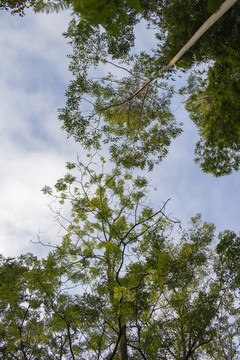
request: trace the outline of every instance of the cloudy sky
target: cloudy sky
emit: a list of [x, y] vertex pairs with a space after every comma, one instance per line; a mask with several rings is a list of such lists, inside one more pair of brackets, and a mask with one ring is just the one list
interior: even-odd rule
[[[65, 162], [75, 160], [77, 155], [83, 153], [80, 146], [66, 137], [57, 118], [57, 108], [65, 105], [64, 93], [70, 78], [67, 55], [71, 50], [61, 33], [66, 30], [69, 19], [67, 12], [56, 14], [34, 14], [29, 10], [25, 17], [13, 16], [5, 12], [0, 12], [0, 153], [0, 253], [6, 256], [13, 256], [27, 251], [42, 252], [41, 248], [31, 244], [30, 240], [36, 240], [39, 233], [45, 242], [57, 239], [59, 229], [47, 205], [51, 201], [40, 192], [43, 185], [53, 185], [65, 172]], [[210, 175], [202, 173], [193, 161], [194, 144], [197, 138], [196, 130], [182, 107], [174, 111], [177, 119], [184, 122], [184, 133], [172, 145], [169, 156], [150, 175], [152, 183], [158, 189], [154, 196], [154, 202], [156, 206], [169, 198], [172, 198], [166, 211], [187, 224], [191, 216], [200, 212], [205, 220], [215, 223], [218, 231], [229, 229], [240, 231], [239, 212], [240, 199], [239, 174], [217, 179]], [[154, 39], [149, 39], [147, 34], [142, 34], [138, 43], [140, 48]]]

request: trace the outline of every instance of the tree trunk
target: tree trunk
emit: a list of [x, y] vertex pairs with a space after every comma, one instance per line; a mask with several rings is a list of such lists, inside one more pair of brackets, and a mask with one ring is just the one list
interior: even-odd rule
[[144, 83], [138, 90], [133, 93], [127, 101], [131, 100], [133, 98], [139, 93], [141, 92], [149, 85], [154, 81], [160, 77], [161, 75], [169, 70], [196, 42], [213, 24], [223, 16], [225, 12], [229, 10], [237, 1], [238, 0], [225, 0], [224, 2], [216, 12], [208, 18], [205, 22], [195, 33], [192, 37], [182, 48], [166, 66], [153, 78]]
[[120, 354], [120, 360], [128, 360], [127, 344], [126, 329], [126, 325], [124, 325], [122, 329], [122, 333], [119, 346]]

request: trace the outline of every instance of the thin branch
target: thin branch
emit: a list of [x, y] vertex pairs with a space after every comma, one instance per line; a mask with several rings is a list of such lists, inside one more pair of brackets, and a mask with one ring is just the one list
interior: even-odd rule
[[104, 63], [108, 63], [107, 64], [113, 65], [113, 66], [123, 70], [127, 72], [132, 76], [133, 76], [142, 80], [146, 80], [141, 77], [135, 74], [126, 68], [122, 66], [116, 64], [110, 61], [103, 59], [105, 60], [100, 60]]
[[[169, 198], [164, 204], [160, 210], [150, 216], [146, 219], [143, 219], [143, 220], [136, 223], [130, 228], [124, 236], [125, 237], [121, 238], [121, 242], [120, 244], [124, 242], [124, 241], [133, 230], [138, 226], [143, 224], [157, 216], [157, 215], [161, 213], [162, 215], [166, 217], [166, 216], [163, 212], [164, 208], [165, 210], [166, 205], [170, 200]], [[143, 234], [141, 233], [135, 237], [127, 242], [128, 243], [135, 239], [135, 238], [140, 236]], [[143, 232], [144, 233], [146, 230], [143, 231]]]
[[138, 351], [140, 354], [142, 358], [142, 359], [147, 360], [147, 358], [141, 349], [142, 348], [138, 348], [140, 347], [134, 345], [130, 343], [128, 343], [129, 347], [130, 347]]
[[70, 351], [72, 355], [72, 359], [75, 360], [75, 355], [73, 351], [72, 344], [72, 342], [71, 335], [69, 322], [67, 322], [67, 329], [68, 339]]

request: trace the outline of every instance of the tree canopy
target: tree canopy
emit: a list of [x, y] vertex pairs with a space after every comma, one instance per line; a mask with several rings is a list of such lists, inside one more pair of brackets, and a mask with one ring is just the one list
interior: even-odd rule
[[[237, 298], [239, 291], [239, 260], [232, 255], [239, 250], [239, 238], [233, 232], [227, 231], [218, 235], [220, 240], [216, 241], [214, 225], [202, 221], [199, 215], [192, 219], [190, 229], [173, 229], [180, 224], [166, 215], [167, 201], [155, 209], [148, 202], [146, 197], [148, 188], [146, 179], [139, 177], [133, 178], [129, 172], [122, 173], [115, 169], [107, 175], [93, 160], [87, 166], [80, 162], [67, 164], [68, 173], [56, 183], [55, 190], [47, 186], [42, 191], [55, 199], [54, 211], [59, 222], [65, 231], [61, 244], [55, 246], [45, 259], [39, 260], [30, 254], [23, 255], [16, 259], [2, 259], [0, 270], [1, 335], [0, 350], [3, 358], [28, 359], [46, 358], [51, 359], [142, 359], [146, 360], [174, 359], [239, 359], [239, 322]], [[67, 218], [60, 211], [57, 204], [62, 207], [65, 203], [71, 206], [71, 217]]]
[[[177, 0], [171, 1], [115, 0], [51, 3], [49, 8], [72, 7], [75, 16], [66, 35], [70, 39], [73, 49], [70, 68], [74, 77], [68, 88], [66, 106], [58, 112], [66, 131], [90, 151], [87, 162], [67, 163], [67, 173], [57, 181], [54, 187], [45, 186], [42, 191], [52, 199], [52, 210], [64, 234], [57, 245], [44, 244], [52, 249], [45, 258], [39, 259], [30, 253], [14, 258], [0, 257], [0, 354], [3, 359], [103, 360], [240, 360], [239, 308], [240, 262], [240, 237], [229, 229], [217, 235], [213, 224], [202, 221], [200, 214], [192, 218], [188, 229], [184, 229], [180, 222], [167, 214], [168, 199], [161, 204], [152, 204], [148, 198], [149, 185], [146, 177], [136, 176], [129, 169], [148, 167], [149, 171], [166, 156], [171, 142], [182, 131], [171, 110], [171, 99], [178, 92], [179, 96], [188, 95], [186, 107], [199, 130], [200, 138], [196, 148], [196, 159], [204, 170], [219, 176], [239, 169], [239, 56], [237, 42], [239, 31], [239, 2], [215, 25], [212, 31], [204, 35], [178, 63], [178, 67], [166, 72], [160, 71], [195, 32], [222, 1], [187, 1]], [[140, 21], [156, 28], [157, 47], [150, 52], [133, 53], [136, 26]], [[186, 89], [175, 89], [172, 84], [180, 72], [192, 71]], [[106, 160], [94, 152], [106, 147], [116, 166], [106, 173]], [[22, 15], [26, 2], [20, 7], [12, 6]]]
[[[200, 164], [203, 171], [211, 173], [215, 176], [222, 176], [239, 170], [239, 148], [238, 125], [239, 81], [238, 77], [240, 25], [238, 1], [193, 45], [167, 74], [163, 74], [161, 71], [219, 6], [223, 5], [223, 0], [214, 1], [210, 0], [178, 0], [170, 1], [119, 0], [85, 1], [62, 0], [42, 2], [2, 2], [0, 8], [23, 14], [25, 7], [33, 6], [35, 10], [56, 11], [68, 8], [72, 9], [72, 17], [67, 34], [73, 47], [71, 70], [74, 77], [66, 93], [67, 101], [65, 108], [61, 109], [59, 117], [63, 124], [63, 128], [86, 148], [99, 148], [104, 144], [108, 144], [112, 160], [116, 163], [128, 168], [138, 167], [151, 169], [167, 155], [171, 143], [181, 132], [181, 123], [177, 124], [171, 111], [171, 98], [174, 93], [172, 84], [169, 86], [169, 79], [176, 80], [178, 75], [184, 72], [204, 67], [209, 69], [205, 75], [206, 81], [199, 83], [199, 87], [185, 87], [185, 94], [189, 99], [186, 106], [199, 131], [200, 139], [196, 145], [196, 162]], [[137, 54], [133, 54], [137, 32], [136, 27], [140, 22], [143, 27], [154, 29], [156, 42], [155, 49], [143, 49]], [[198, 93], [204, 94], [208, 111], [200, 111], [194, 100]], [[227, 84], [231, 100], [221, 91]], [[155, 79], [155, 81], [142, 88], [147, 79]], [[110, 62], [114, 68], [107, 74]], [[208, 128], [217, 129], [214, 136]], [[125, 69], [125, 74], [120, 72], [120, 67]], [[217, 82], [213, 85], [213, 74]], [[195, 84], [199, 75], [195, 74]], [[160, 73], [162, 79], [156, 79]]]
[[[109, 149], [113, 161], [126, 167], [152, 167], [166, 156], [172, 140], [181, 133], [181, 124], [177, 124], [171, 112], [171, 98], [176, 91], [169, 79], [176, 80], [181, 73], [192, 70], [191, 81], [194, 72], [198, 71], [198, 66], [208, 68], [204, 83], [208, 86], [188, 87], [179, 91], [189, 97], [186, 108], [194, 120], [199, 130], [200, 140], [196, 148], [196, 161], [200, 163], [203, 170], [217, 176], [228, 174], [235, 170], [239, 170], [238, 160], [239, 137], [235, 131], [238, 125], [239, 83], [238, 75], [239, 52], [238, 48], [239, 32], [239, 1], [230, 9], [190, 48], [178, 62], [175, 68], [166, 73], [160, 72], [209, 17], [207, 2], [199, 1], [190, 1], [187, 7], [185, 1], [176, 0], [172, 2], [158, 1], [141, 3], [141, 10], [124, 2], [119, 3], [121, 10], [125, 5], [124, 16], [108, 18], [104, 15], [104, 21], [97, 17], [91, 22], [91, 11], [84, 17], [84, 13], [78, 17], [78, 11], [67, 34], [73, 46], [72, 62], [70, 67], [74, 77], [66, 93], [67, 99], [66, 107], [60, 110], [59, 118], [63, 123], [63, 128], [86, 148], [94, 147], [99, 149], [102, 143], [109, 143]], [[146, 26], [155, 28], [156, 48], [151, 50], [145, 49], [137, 54], [132, 54], [135, 36], [135, 25], [145, 21]], [[208, 101], [208, 114], [198, 111], [193, 99], [198, 97], [198, 92], [203, 93], [206, 99], [215, 98], [216, 101]], [[218, 129], [215, 137], [208, 135], [210, 127]], [[221, 89], [225, 89], [227, 84], [231, 100], [226, 100], [227, 96]], [[146, 83], [146, 79], [155, 79], [154, 82]], [[109, 73], [104, 76], [99, 75], [111, 69]], [[213, 83], [213, 74], [219, 79]], [[199, 74], [195, 73], [195, 85]], [[227, 121], [226, 113], [232, 121]], [[161, 73], [161, 79], [156, 78]], [[113, 6], [113, 2], [106, 4]], [[88, 106], [83, 105], [88, 101]], [[234, 117], [230, 116], [234, 111]]]

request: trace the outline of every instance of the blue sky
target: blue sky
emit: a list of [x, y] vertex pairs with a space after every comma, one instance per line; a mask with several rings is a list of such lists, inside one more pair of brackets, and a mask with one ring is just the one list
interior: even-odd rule
[[[83, 154], [81, 147], [60, 130], [61, 126], [57, 118], [57, 108], [65, 105], [64, 93], [71, 76], [67, 69], [69, 61], [66, 56], [71, 50], [62, 34], [66, 29], [70, 16], [65, 12], [57, 14], [34, 14], [29, 10], [25, 17], [13, 16], [4, 12], [0, 12], [0, 50], [1, 54], [0, 67], [0, 132], [1, 136], [0, 147], [1, 154], [0, 161], [0, 253], [6, 256], [13, 256], [27, 251], [42, 252], [41, 248], [30, 244], [30, 240], [36, 240], [40, 231], [42, 242], [55, 241], [61, 234], [47, 205], [51, 200], [41, 193], [41, 188], [45, 185], [53, 185], [65, 172], [65, 162], [75, 160], [78, 154]], [[205, 220], [215, 223], [218, 231], [229, 229], [238, 232], [240, 228], [239, 217], [240, 194], [239, 185], [239, 173], [217, 179], [208, 174], [203, 174], [193, 161], [194, 147], [197, 137], [196, 130], [182, 106], [174, 113], [178, 120], [184, 122], [184, 133], [173, 142], [168, 157], [148, 176], [157, 190], [151, 197], [155, 206], [161, 206], [162, 202], [171, 198], [166, 211], [187, 224], [191, 216], [199, 212]], [[146, 32], [142, 32], [136, 46], [141, 48], [153, 41]]]

